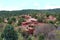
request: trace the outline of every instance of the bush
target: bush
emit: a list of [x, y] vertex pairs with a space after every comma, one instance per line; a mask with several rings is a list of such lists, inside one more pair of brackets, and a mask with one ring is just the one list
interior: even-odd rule
[[32, 40], [32, 39], [29, 35], [28, 40]]
[[17, 40], [18, 38], [17, 32], [15, 31], [13, 26], [11, 25], [7, 25], [4, 30], [1, 36], [3, 38], [6, 40]]
[[12, 20], [8, 20], [8, 24], [12, 24]]
[[0, 23], [4, 21], [2, 20], [4, 19], [0, 18]]
[[16, 25], [20, 26], [23, 21], [24, 23], [25, 19], [24, 18], [20, 18], [18, 21], [18, 24]]
[[40, 34], [38, 40], [44, 40], [44, 35], [42, 34]]
[[12, 17], [14, 18], [8, 19], [8, 24], [13, 24], [11, 23], [16, 22], [16, 18]]

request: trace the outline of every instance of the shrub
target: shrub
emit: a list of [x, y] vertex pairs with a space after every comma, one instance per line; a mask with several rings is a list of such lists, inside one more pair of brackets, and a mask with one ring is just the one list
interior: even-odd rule
[[15, 31], [13, 26], [11, 25], [7, 25], [4, 30], [1, 36], [3, 38], [6, 40], [17, 40], [18, 38], [17, 32]]
[[32, 39], [29, 35], [28, 40], [32, 40]]
[[16, 25], [20, 26], [23, 21], [24, 23], [25, 19], [24, 18], [20, 18], [18, 21], [18, 24]]
[[38, 40], [44, 40], [44, 35], [42, 34], [40, 34]]

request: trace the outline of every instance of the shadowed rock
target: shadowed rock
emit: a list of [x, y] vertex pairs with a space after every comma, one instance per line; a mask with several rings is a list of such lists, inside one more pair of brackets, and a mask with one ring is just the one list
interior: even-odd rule
[[36, 27], [35, 28], [34, 35], [36, 35], [36, 36], [41, 33], [44, 33], [46, 37], [46, 34], [47, 36], [49, 32], [56, 29], [54, 25], [52, 24], [44, 24], [40, 25]]

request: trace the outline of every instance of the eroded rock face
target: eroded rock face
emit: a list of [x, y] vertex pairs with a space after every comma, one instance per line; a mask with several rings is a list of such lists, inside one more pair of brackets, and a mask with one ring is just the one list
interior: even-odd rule
[[60, 40], [60, 30], [56, 30], [58, 29], [54, 30], [48, 33], [48, 40]]
[[42, 25], [35, 27], [34, 35], [39, 35], [37, 34], [44, 33], [46, 35], [48, 35], [49, 32], [57, 29], [55, 27], [53, 24], [43, 24], [45, 25], [40, 26]]
[[57, 30], [60, 30], [60, 24], [57, 28]]
[[[43, 33], [47, 39], [48, 38], [50, 40], [55, 39], [54, 35], [55, 37], [54, 30], [56, 30], [55, 26], [52, 24], [44, 24], [42, 25], [37, 25], [35, 28], [34, 26], [34, 30], [33, 35], [36, 36], [37, 36], [41, 33]], [[30, 34], [25, 31], [23, 31], [22, 34], [25, 38], [26, 37], [30, 35]], [[27, 27], [24, 28], [23, 26], [22, 29], [25, 29]], [[27, 35], [26, 36], [26, 34], [27, 34]]]
[[50, 40], [56, 40], [56, 35], [55, 31], [57, 30], [54, 30], [48, 33], [48, 37], [46, 37]]

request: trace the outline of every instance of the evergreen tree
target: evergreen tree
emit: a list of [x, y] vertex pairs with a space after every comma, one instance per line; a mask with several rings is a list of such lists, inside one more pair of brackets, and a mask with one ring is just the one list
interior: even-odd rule
[[4, 30], [1, 36], [3, 38], [6, 40], [18, 40], [18, 35], [16, 31], [15, 31], [13, 26], [11, 25], [7, 25]]

